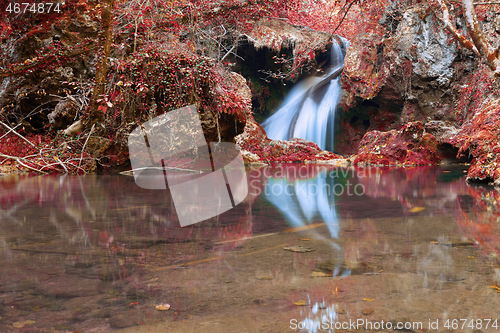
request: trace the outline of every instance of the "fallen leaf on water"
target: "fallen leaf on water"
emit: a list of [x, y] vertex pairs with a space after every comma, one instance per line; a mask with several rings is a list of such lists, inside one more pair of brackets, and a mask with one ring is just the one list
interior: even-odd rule
[[373, 313], [374, 311], [374, 310], [370, 308], [365, 308], [367, 309], [363, 309], [362, 312], [364, 315], [369, 315]]
[[272, 280], [273, 278], [269, 276], [257, 276], [256, 279], [259, 280]]
[[289, 247], [285, 247], [282, 249], [289, 251], [301, 253], [314, 251], [315, 250], [309, 247], [305, 247], [298, 245], [296, 246]]
[[416, 213], [422, 211], [426, 209], [425, 207], [414, 207], [408, 211], [411, 213]]
[[303, 306], [307, 305], [307, 302], [304, 300], [300, 300], [296, 302], [294, 302], [294, 305], [299, 306]]
[[166, 311], [170, 309], [170, 304], [163, 303], [163, 304], [156, 305], [156, 310], [162, 311]]
[[332, 277], [333, 275], [332, 273], [328, 273], [317, 271], [315, 271], [310, 274], [310, 277]]
[[364, 301], [372, 302], [376, 300], [375, 299], [367, 298], [363, 298], [363, 302]]

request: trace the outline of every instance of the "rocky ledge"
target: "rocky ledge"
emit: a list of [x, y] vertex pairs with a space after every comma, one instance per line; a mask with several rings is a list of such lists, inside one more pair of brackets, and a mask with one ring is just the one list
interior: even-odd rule
[[267, 137], [265, 130], [250, 116], [249, 116], [243, 133], [235, 138], [237, 144], [240, 148], [244, 157], [245, 163], [294, 162], [313, 162], [311, 161], [326, 163], [345, 163], [346, 159], [339, 155], [327, 151], [323, 151], [313, 142], [304, 139], [294, 138], [288, 141], [280, 140], [273, 140]]
[[361, 141], [359, 151], [353, 162], [359, 165], [400, 165], [404, 166], [419, 165], [426, 165], [439, 163], [440, 159], [436, 153], [437, 145], [437, 141], [434, 135], [426, 132], [424, 126], [421, 122], [410, 122], [401, 129], [384, 132], [378, 131], [371, 131], [366, 134]]

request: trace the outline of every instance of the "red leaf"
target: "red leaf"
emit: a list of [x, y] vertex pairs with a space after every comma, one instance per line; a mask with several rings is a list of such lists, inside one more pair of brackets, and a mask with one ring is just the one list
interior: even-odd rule
[[98, 110], [103, 112], [105, 114], [107, 110], [107, 107], [103, 105], [100, 105], [98, 108]]

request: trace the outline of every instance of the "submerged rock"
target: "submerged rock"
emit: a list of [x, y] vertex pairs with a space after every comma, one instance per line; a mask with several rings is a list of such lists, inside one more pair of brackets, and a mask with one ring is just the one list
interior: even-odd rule
[[363, 138], [361, 142], [359, 152], [354, 161], [355, 164], [382, 165], [426, 165], [439, 163], [440, 159], [436, 152], [437, 146], [437, 142], [435, 137], [425, 131], [424, 126], [421, 122], [410, 122], [400, 130], [393, 130], [385, 132], [375, 131], [368, 132]]

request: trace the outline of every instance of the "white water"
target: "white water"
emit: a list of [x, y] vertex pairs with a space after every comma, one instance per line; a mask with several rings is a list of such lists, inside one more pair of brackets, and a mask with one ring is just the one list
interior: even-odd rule
[[[334, 38], [331, 53], [331, 66], [323, 76], [319, 76], [308, 78], [297, 84], [286, 97], [280, 109], [276, 112], [262, 124], [269, 138], [281, 140], [289, 140], [294, 137], [305, 139], [315, 142], [321, 149], [333, 151], [334, 135], [334, 118], [341, 91], [339, 81], [339, 75], [342, 71], [344, 66], [344, 57], [341, 46], [336, 43]], [[347, 40], [342, 38], [342, 41], [346, 49], [349, 44]]]

